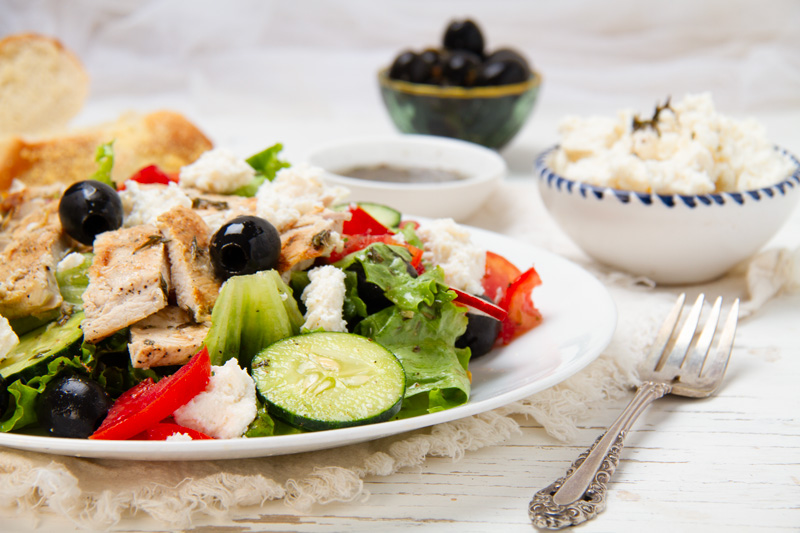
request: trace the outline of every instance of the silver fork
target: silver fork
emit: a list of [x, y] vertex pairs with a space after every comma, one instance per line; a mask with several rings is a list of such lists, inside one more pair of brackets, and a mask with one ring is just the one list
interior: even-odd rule
[[605, 509], [607, 485], [618, 464], [625, 435], [638, 417], [651, 402], [668, 394], [697, 398], [706, 397], [714, 393], [722, 382], [732, 348], [737, 324], [739, 300], [735, 300], [720, 332], [716, 349], [710, 352], [721, 312], [722, 298], [717, 298], [698, 337], [696, 334], [704, 302], [704, 294], [699, 296], [689, 312], [680, 331], [675, 332], [686, 298], [682, 293], [660, 328], [648, 355], [638, 371], [643, 381], [633, 399], [606, 432], [599, 437], [592, 446], [575, 461], [565, 475], [535, 494], [529, 505], [529, 517], [537, 528], [558, 529], [582, 523], [593, 518]]

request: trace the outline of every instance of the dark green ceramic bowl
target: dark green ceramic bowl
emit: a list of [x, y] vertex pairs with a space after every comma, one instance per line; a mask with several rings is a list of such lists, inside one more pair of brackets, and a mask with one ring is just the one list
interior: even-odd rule
[[388, 68], [378, 74], [382, 97], [391, 118], [400, 132], [452, 137], [476, 143], [490, 148], [499, 149], [508, 143], [520, 130], [532, 111], [540, 88], [541, 77], [535, 72], [527, 82], [502, 86], [464, 88], [452, 86], [447, 87], [393, 80], [388, 77]]

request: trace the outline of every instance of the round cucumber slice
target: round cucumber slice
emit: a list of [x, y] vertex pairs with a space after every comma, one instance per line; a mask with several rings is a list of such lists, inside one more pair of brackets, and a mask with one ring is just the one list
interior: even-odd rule
[[271, 414], [294, 426], [311, 431], [340, 428], [380, 422], [390, 419], [400, 410], [405, 390], [405, 375], [402, 365], [393, 353], [370, 339], [354, 334], [334, 332], [316, 332], [286, 338], [273, 343], [254, 357], [251, 367], [251, 373], [259, 392], [267, 403]]

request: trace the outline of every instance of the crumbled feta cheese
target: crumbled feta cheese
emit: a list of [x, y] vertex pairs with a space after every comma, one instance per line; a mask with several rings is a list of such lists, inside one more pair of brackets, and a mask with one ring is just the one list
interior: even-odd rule
[[423, 260], [427, 261], [439, 266], [444, 270], [446, 283], [450, 286], [473, 294], [480, 295], [484, 293], [481, 281], [485, 271], [486, 251], [474, 245], [471, 241], [469, 232], [449, 218], [423, 222], [417, 230], [417, 234], [424, 243]]
[[212, 374], [206, 389], [186, 404], [175, 411], [174, 416], [177, 423], [186, 427], [200, 431], [214, 438], [234, 438], [242, 436], [256, 416], [256, 407], [255, 384], [247, 371], [239, 367], [236, 359], [229, 359], [223, 366], [212, 366]]
[[83, 254], [76, 252], [72, 252], [66, 256], [58, 263], [56, 268], [58, 272], [69, 270], [80, 267], [84, 262], [86, 258]]
[[144, 224], [154, 224], [158, 216], [178, 206], [190, 208], [193, 201], [183, 192], [177, 184], [171, 183], [166, 187], [159, 185], [144, 186], [130, 179], [126, 184], [125, 190], [119, 193], [122, 202], [124, 214], [123, 227], [131, 227]]
[[272, 182], [267, 181], [256, 192], [258, 216], [269, 220], [280, 232], [292, 226], [304, 215], [317, 214], [333, 204], [343, 200], [348, 193], [343, 187], [331, 187], [324, 184], [321, 169], [304, 164], [300, 164], [280, 170]]
[[345, 275], [343, 271], [330, 265], [313, 268], [308, 272], [310, 283], [304, 290], [301, 297], [306, 306], [305, 322], [302, 330], [310, 331], [321, 329], [328, 331], [347, 332], [347, 325], [343, 317], [343, 307], [345, 296]]
[[0, 315], [0, 361], [4, 360], [11, 351], [16, 347], [19, 342], [19, 339], [6, 318]]
[[180, 172], [180, 182], [181, 186], [194, 188], [213, 193], [232, 193], [237, 189], [250, 183], [255, 176], [255, 170], [244, 160], [240, 158], [227, 148], [215, 148], [204, 153], [193, 163], [182, 168]]
[[191, 436], [185, 433], [177, 432], [171, 435], [167, 436], [165, 440], [168, 441], [191, 441], [193, 440]]
[[560, 125], [561, 142], [550, 163], [556, 173], [570, 179], [604, 187], [664, 194], [702, 194], [749, 190], [771, 185], [788, 177], [795, 168], [790, 159], [777, 151], [767, 138], [764, 127], [754, 120], [737, 121], [716, 113], [710, 93], [690, 95], [662, 110], [658, 115], [657, 129], [647, 126], [633, 131], [633, 111], [621, 110], [615, 119], [600, 117], [566, 117]]

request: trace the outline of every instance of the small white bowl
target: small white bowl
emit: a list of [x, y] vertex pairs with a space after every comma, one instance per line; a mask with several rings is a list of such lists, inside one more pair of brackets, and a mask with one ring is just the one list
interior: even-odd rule
[[[405, 215], [414, 215], [432, 218], [452, 218], [457, 221], [463, 221], [480, 208], [507, 174], [507, 166], [503, 158], [492, 150], [470, 142], [434, 136], [406, 134], [380, 137], [350, 139], [329, 143], [314, 150], [306, 156], [308, 163], [323, 169], [325, 179], [329, 184], [343, 186], [350, 191], [349, 201], [369, 201], [393, 207]], [[404, 183], [377, 181], [348, 177], [344, 172], [355, 167], [386, 165], [401, 167], [418, 167], [450, 171], [463, 175], [464, 179], [434, 183]]]
[[541, 197], [549, 212], [569, 237], [586, 253], [597, 261], [633, 274], [644, 276], [660, 284], [689, 284], [705, 282], [719, 277], [760, 250], [787, 220], [800, 197], [800, 162], [785, 150], [777, 149], [790, 156], [797, 168], [789, 178], [777, 184], [751, 191], [698, 195], [654, 194], [603, 188], [565, 178], [554, 173], [546, 164], [555, 146], [537, 157], [535, 168]]

